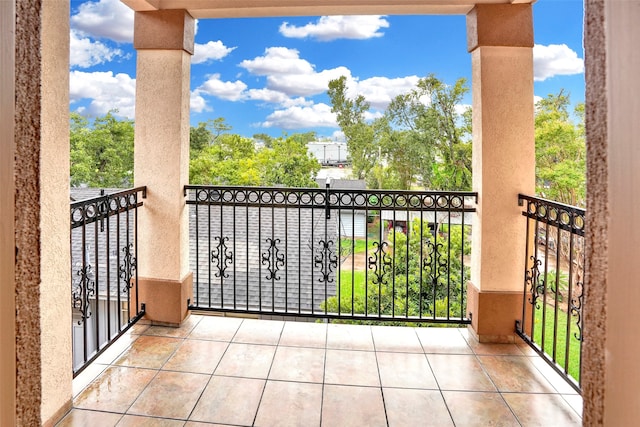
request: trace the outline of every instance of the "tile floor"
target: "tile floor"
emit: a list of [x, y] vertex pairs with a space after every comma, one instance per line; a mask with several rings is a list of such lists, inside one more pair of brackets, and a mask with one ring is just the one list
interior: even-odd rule
[[74, 380], [74, 405], [58, 426], [291, 426], [566, 426], [581, 425], [581, 398], [524, 344], [481, 345], [469, 337], [466, 329], [411, 328], [303, 323], [192, 315], [180, 329], [137, 324]]

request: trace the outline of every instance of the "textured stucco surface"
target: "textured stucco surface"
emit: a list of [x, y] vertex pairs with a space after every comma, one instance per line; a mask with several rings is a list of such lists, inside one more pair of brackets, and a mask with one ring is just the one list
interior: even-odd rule
[[15, 329], [15, 242], [14, 219], [14, 168], [15, 148], [14, 141], [15, 75], [15, 2], [0, 1], [0, 170], [0, 386], [0, 426], [15, 424]]
[[[467, 17], [467, 31], [482, 34], [487, 31], [487, 26], [494, 26], [495, 20], [514, 19], [522, 33], [514, 34], [511, 25], [503, 23], [503, 32], [497, 34], [495, 28], [490, 38], [468, 35], [479, 42], [490, 43], [500, 38], [501, 44], [497, 46], [479, 44], [471, 53], [472, 67], [473, 120], [473, 189], [480, 194], [473, 229], [471, 271], [471, 282], [481, 291], [520, 291], [522, 286], [522, 265], [526, 242], [526, 227], [517, 202], [519, 193], [531, 194], [535, 188], [535, 154], [533, 108], [533, 62], [532, 47], [521, 47], [528, 43], [532, 45], [532, 21], [530, 12], [524, 13], [528, 20], [523, 19], [523, 13], [530, 9], [531, 5], [517, 5], [516, 7], [490, 6], [482, 7], [482, 14]], [[523, 40], [522, 34], [529, 34], [530, 40]], [[475, 313], [479, 320], [483, 317], [481, 313]]]
[[71, 281], [69, 243], [70, 238], [69, 217], [69, 90], [69, 0], [58, 0], [43, 3], [42, 15], [41, 127], [40, 158], [40, 206], [41, 282], [40, 289], [42, 388], [42, 422], [55, 419], [59, 410], [64, 411], [70, 407], [72, 379], [70, 364], [72, 357], [72, 343], [70, 331], [71, 313], [69, 290]]
[[[184, 11], [174, 11], [170, 17], [179, 24], [172, 31], [175, 42], [162, 41], [163, 49], [151, 49], [139, 48], [137, 52], [135, 154], [134, 176], [136, 185], [147, 185], [147, 199], [139, 217], [139, 274], [141, 278], [180, 281], [189, 273], [188, 216], [183, 189], [188, 182], [189, 148], [190, 53], [193, 43], [194, 20]], [[134, 46], [147, 46], [150, 32], [163, 31], [163, 19], [153, 19], [151, 14], [136, 14]]]
[[584, 406], [583, 418], [585, 425], [595, 426], [602, 425], [604, 412], [604, 394], [606, 322], [607, 246], [608, 197], [607, 188], [607, 114], [606, 61], [604, 23], [604, 0], [593, 0], [585, 2], [585, 48], [586, 110], [587, 164], [587, 216], [585, 298], [585, 306], [583, 356], [583, 366], [582, 379]]
[[40, 355], [40, 243], [39, 174], [41, 102], [40, 77], [41, 0], [16, 0], [16, 73], [15, 140], [16, 148], [15, 171], [15, 232], [16, 254], [15, 280], [16, 286], [16, 375], [17, 379], [16, 390], [16, 425], [32, 426], [40, 425], [41, 383], [40, 372], [41, 368]]

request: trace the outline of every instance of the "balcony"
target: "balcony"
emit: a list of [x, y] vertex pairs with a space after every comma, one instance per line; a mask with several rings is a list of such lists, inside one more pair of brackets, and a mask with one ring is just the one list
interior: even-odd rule
[[96, 419], [109, 425], [137, 425], [144, 422], [183, 425], [186, 421], [234, 425], [418, 425], [430, 418], [434, 425], [580, 425], [582, 402], [579, 384], [582, 335], [581, 313], [584, 266], [584, 210], [521, 195], [526, 241], [519, 316], [512, 325], [515, 342], [506, 344], [481, 343], [470, 329], [466, 294], [476, 193], [412, 192], [370, 190], [299, 189], [186, 186], [184, 191], [189, 211], [190, 268], [193, 273], [192, 295], [187, 301], [192, 314], [178, 327], [158, 326], [143, 318], [146, 306], [155, 302], [138, 294], [138, 210], [144, 209], [145, 187], [71, 203], [74, 334], [74, 408], [59, 425], [94, 425]]
[[271, 426], [278, 425], [321, 426], [512, 425], [581, 425], [582, 398], [526, 344], [481, 344], [470, 337], [466, 328], [423, 328], [316, 323], [209, 316], [193, 314], [178, 328], [151, 326], [140, 321], [118, 340], [75, 379], [73, 409], [58, 426], [113, 425], [123, 426], [138, 425], [194, 426], [203, 425]]

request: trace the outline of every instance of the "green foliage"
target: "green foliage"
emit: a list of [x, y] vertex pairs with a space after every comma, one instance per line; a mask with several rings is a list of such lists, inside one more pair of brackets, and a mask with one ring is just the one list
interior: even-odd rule
[[[382, 248], [387, 254], [393, 254], [393, 260], [390, 265], [382, 262], [380, 257], [372, 256], [379, 246], [378, 242], [372, 243], [373, 247], [367, 250], [368, 259], [375, 259], [379, 261], [375, 269], [369, 267], [368, 271], [343, 271], [340, 277], [339, 296], [328, 298], [321, 307], [331, 312], [338, 312], [338, 303], [342, 313], [351, 313], [352, 297], [353, 301], [354, 313], [378, 315], [383, 315], [437, 317], [459, 317], [464, 314], [464, 293], [460, 284], [464, 282], [462, 277], [469, 277], [469, 268], [462, 265], [462, 257], [470, 255], [470, 228], [466, 228], [463, 241], [463, 231], [460, 225], [452, 225], [450, 230], [446, 225], [441, 225], [438, 232], [434, 234], [430, 231], [428, 223], [415, 220], [410, 223], [409, 233], [393, 232], [388, 236], [388, 243], [382, 243]], [[392, 256], [388, 255], [387, 261], [392, 261]]]
[[306, 146], [292, 138], [283, 139], [279, 138], [271, 140], [271, 147], [264, 147], [258, 150], [255, 146], [254, 140], [233, 134], [224, 134], [219, 136], [209, 145], [203, 148], [190, 162], [190, 183], [195, 184], [234, 185], [280, 185], [298, 187], [316, 187], [315, 176], [320, 168], [319, 163], [308, 154]]
[[129, 120], [118, 120], [114, 115], [111, 111], [104, 116], [95, 118], [91, 125], [88, 119], [76, 112], [72, 112], [70, 116], [70, 128], [71, 162], [70, 169], [72, 186], [87, 185], [91, 187], [128, 187], [133, 185], [134, 153], [134, 123]]
[[379, 156], [377, 145], [374, 140], [374, 126], [365, 122], [365, 114], [371, 107], [362, 95], [358, 95], [355, 99], [351, 99], [347, 96], [346, 77], [342, 76], [329, 82], [328, 92], [332, 105], [332, 112], [336, 114], [338, 124], [345, 135], [351, 159], [354, 176], [360, 179], [364, 179], [375, 165]]
[[370, 107], [361, 94], [352, 99], [346, 96], [346, 76], [330, 81], [328, 93], [332, 104], [332, 112], [336, 113], [338, 123], [346, 137], [355, 176], [361, 179], [366, 178], [369, 187], [409, 189], [416, 183], [432, 189], [457, 190], [469, 190], [471, 186], [471, 115], [470, 110], [461, 115], [455, 110], [468, 90], [465, 79], [460, 79], [452, 86], [446, 85], [431, 74], [418, 82], [416, 88], [395, 98], [388, 107], [383, 117], [370, 122], [365, 121], [365, 114]]
[[575, 113], [578, 118], [578, 124], [570, 118], [569, 109], [570, 101], [569, 96], [560, 91], [557, 95], [551, 94], [538, 102], [535, 118], [536, 178], [537, 191], [541, 196], [567, 204], [581, 206], [585, 206], [586, 188], [586, 152], [584, 128], [584, 104], [580, 104], [575, 108]]

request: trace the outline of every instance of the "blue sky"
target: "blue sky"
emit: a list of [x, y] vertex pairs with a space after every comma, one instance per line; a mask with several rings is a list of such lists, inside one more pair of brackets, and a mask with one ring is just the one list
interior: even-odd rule
[[[295, 17], [198, 20], [197, 24], [196, 45], [191, 68], [191, 124], [223, 116], [233, 128], [233, 132], [248, 136], [258, 133], [280, 136], [284, 133], [315, 131], [322, 137], [340, 139], [340, 134], [326, 94], [328, 80], [347, 75], [350, 94], [363, 94], [372, 106], [371, 117], [379, 115], [393, 97], [411, 89], [419, 78], [432, 73], [450, 85], [463, 76], [471, 86], [471, 58], [466, 49], [465, 16], [349, 16], [344, 17]], [[135, 51], [132, 46], [133, 12], [117, 0], [71, 0], [71, 56], [70, 79], [71, 109], [91, 117], [117, 108], [120, 116], [135, 119]], [[573, 103], [584, 101], [583, 28], [583, 4], [581, 0], [538, 0], [534, 7], [534, 94], [540, 97], [563, 89], [570, 94]], [[470, 93], [460, 107], [471, 104]]]

